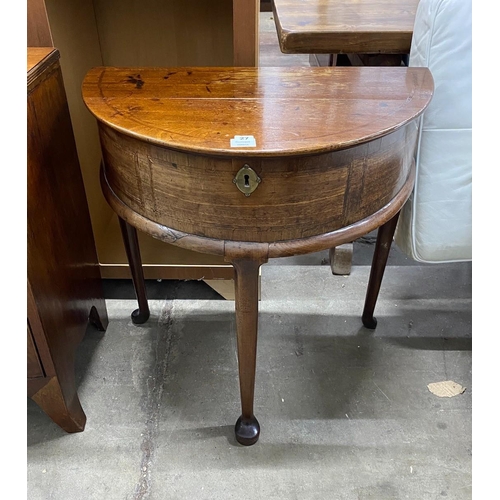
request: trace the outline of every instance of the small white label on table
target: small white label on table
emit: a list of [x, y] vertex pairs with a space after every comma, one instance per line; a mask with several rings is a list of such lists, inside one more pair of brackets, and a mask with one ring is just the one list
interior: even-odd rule
[[235, 135], [234, 138], [230, 139], [230, 147], [256, 147], [256, 141], [254, 136], [252, 135], [245, 135], [247, 136], [239, 135]]

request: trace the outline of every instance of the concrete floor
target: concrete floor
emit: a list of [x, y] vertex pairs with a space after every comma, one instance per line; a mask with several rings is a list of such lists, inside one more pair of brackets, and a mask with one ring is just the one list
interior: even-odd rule
[[[234, 316], [234, 302], [222, 300], [202, 282], [156, 283], [156, 297], [163, 291], [174, 295], [212, 298], [151, 299], [152, 316], [147, 324], [134, 327], [128, 317], [136, 302], [117, 298], [107, 300], [110, 323], [105, 335], [90, 329], [78, 352], [77, 371], [80, 398], [88, 419], [85, 432], [69, 435], [60, 430], [32, 401], [28, 400], [28, 499], [35, 500], [237, 499], [244, 497], [257, 499], [422, 500], [444, 498], [471, 499], [471, 263], [431, 266], [405, 265], [406, 258], [393, 246], [392, 264], [388, 266], [376, 312], [380, 324], [374, 332], [363, 328], [360, 317], [369, 267], [362, 263], [372, 250], [358, 242], [351, 276], [332, 276], [328, 266], [312, 261], [320, 255], [279, 265], [274, 261], [262, 267], [262, 291], [256, 389], [256, 414], [261, 424], [261, 438], [252, 448], [237, 445], [232, 430], [239, 413], [239, 403]], [[438, 398], [428, 390], [427, 383], [452, 380], [466, 387], [464, 394], [450, 398]], [[108, 297], [114, 289], [108, 284]]]
[[[360, 320], [374, 240], [374, 234], [355, 242], [352, 275], [333, 277], [326, 262], [327, 252], [272, 261], [262, 267], [262, 292], [255, 401], [262, 437], [252, 448], [237, 445], [232, 430], [239, 413], [239, 399], [233, 302], [226, 301], [202, 282], [147, 282], [152, 316], [146, 325], [133, 326], [129, 314], [136, 307], [129, 281], [105, 282], [110, 325], [104, 335], [90, 328], [77, 353], [78, 393], [88, 421], [84, 432], [70, 435], [58, 428], [30, 399], [27, 406], [27, 492], [29, 500], [225, 500], [246, 498], [260, 500], [400, 500], [471, 499], [471, 322], [471, 263], [419, 266], [393, 246], [376, 311], [379, 322], [376, 331], [365, 330]], [[284, 56], [277, 51], [272, 13], [261, 13], [261, 65], [308, 64], [308, 56]], [[452, 380], [466, 387], [465, 393], [451, 398], [438, 398], [428, 390], [427, 383]]]

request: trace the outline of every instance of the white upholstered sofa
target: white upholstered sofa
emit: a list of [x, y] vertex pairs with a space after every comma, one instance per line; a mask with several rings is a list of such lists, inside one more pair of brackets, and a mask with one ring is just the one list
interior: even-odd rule
[[472, 0], [419, 0], [408, 66], [427, 66], [431, 71], [435, 81], [435, 92], [431, 103], [421, 119], [420, 134], [416, 156], [416, 181], [413, 193], [401, 212], [395, 234], [395, 242], [405, 253], [417, 261], [430, 263], [464, 261], [472, 260]]
[[376, 328], [377, 322], [373, 315], [389, 251], [392, 234], [397, 245], [408, 255], [419, 262], [432, 263], [458, 262], [472, 260], [472, 22], [472, 0], [420, 0], [417, 11], [408, 66], [425, 66], [429, 68], [434, 78], [435, 89], [432, 101], [420, 119], [416, 158], [416, 180], [412, 194], [398, 216], [379, 228], [362, 318], [364, 326], [371, 329]]

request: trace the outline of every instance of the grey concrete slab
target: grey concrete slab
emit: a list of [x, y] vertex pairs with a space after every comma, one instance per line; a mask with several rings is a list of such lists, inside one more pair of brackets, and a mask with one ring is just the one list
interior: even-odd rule
[[[270, 264], [263, 267], [255, 405], [262, 435], [255, 447], [238, 446], [233, 435], [233, 425], [239, 414], [239, 398], [233, 302], [214, 300], [151, 300], [152, 316], [146, 325], [134, 326], [128, 317], [135, 304], [130, 300], [108, 300], [110, 326], [104, 335], [90, 331], [79, 349], [77, 371], [80, 399], [89, 419], [84, 433], [69, 435], [58, 429], [31, 401], [28, 405], [28, 499], [225, 499], [240, 498], [271, 499], [422, 500], [442, 498], [471, 499], [471, 264], [431, 266], [390, 266], [387, 270], [376, 312], [380, 324], [374, 332], [363, 328], [360, 319], [369, 267], [355, 266], [350, 277], [332, 276], [326, 266], [277, 266]], [[438, 398], [429, 391], [426, 384], [451, 379], [467, 387], [464, 393], [453, 398]]]

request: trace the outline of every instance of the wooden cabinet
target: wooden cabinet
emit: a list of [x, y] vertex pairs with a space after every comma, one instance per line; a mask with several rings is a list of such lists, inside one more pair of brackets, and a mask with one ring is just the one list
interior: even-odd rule
[[[102, 195], [99, 180], [101, 153], [96, 122], [85, 107], [81, 95], [81, 84], [86, 73], [94, 66], [256, 66], [258, 58], [258, 0], [145, 0], [140, 2], [130, 0], [28, 0], [28, 43], [35, 45], [46, 44], [47, 39], [60, 51], [60, 61], [88, 203], [102, 278], [129, 278], [130, 274], [118, 222]], [[220, 257], [207, 255], [167, 245], [145, 234], [139, 234], [145, 279], [232, 279], [234, 268]]]
[[27, 301], [27, 382], [28, 395], [59, 425], [70, 433], [84, 430], [86, 418], [79, 401], [76, 389], [74, 367], [75, 351], [85, 332], [89, 321], [102, 331], [106, 328], [108, 320], [94, 240], [60, 67], [58, 50], [50, 48], [28, 48], [27, 97], [27, 257], [28, 296]]

